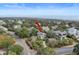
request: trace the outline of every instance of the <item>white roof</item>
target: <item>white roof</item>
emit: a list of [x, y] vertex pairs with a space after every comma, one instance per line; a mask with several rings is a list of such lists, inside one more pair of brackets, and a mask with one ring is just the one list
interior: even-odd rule
[[76, 28], [72, 27], [73, 28], [68, 28], [68, 30], [72, 31], [70, 30], [74, 31], [72, 30], [78, 30]]
[[45, 35], [45, 33], [41, 32], [36, 33], [39, 35]]
[[53, 33], [55, 33], [57, 35], [61, 34], [62, 35], [68, 33], [65, 31], [62, 32], [58, 30], [59, 31], [53, 31]]
[[8, 30], [8, 29], [2, 26], [0, 26], [0, 29]]

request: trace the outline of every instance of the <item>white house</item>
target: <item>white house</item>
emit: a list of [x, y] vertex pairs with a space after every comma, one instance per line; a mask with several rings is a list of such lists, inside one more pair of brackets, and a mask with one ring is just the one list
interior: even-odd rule
[[60, 32], [62, 31], [53, 31], [53, 33], [59, 37], [60, 37], [60, 40], [64, 39], [62, 38], [66, 39], [67, 33], [66, 31]]
[[68, 34], [73, 35], [77, 38], [79, 38], [79, 30], [78, 30], [75, 28], [69, 28], [68, 30]]
[[20, 20], [17, 21], [18, 24], [22, 24], [23, 22]]
[[44, 39], [46, 36], [46, 34], [42, 32], [38, 32], [37, 35], [39, 38]]
[[6, 23], [2, 20], [0, 20], [0, 25], [5, 25]]
[[6, 27], [0, 26], [0, 30], [1, 29], [5, 31], [9, 31], [8, 30]]
[[34, 27], [30, 27], [29, 30], [32, 31], [30, 30], [34, 29]]
[[51, 27], [53, 28], [51, 29], [55, 29], [59, 26], [56, 25]]
[[12, 22], [16, 21], [14, 20], [8, 19], [10, 20], [7, 21]]
[[[46, 36], [46, 34], [42, 32], [38, 32], [37, 34], [38, 38], [44, 39]], [[46, 47], [47, 47], [45, 41], [43, 41], [43, 46]]]
[[61, 24], [61, 21], [57, 21], [57, 24]]
[[78, 38], [79, 38], [79, 30], [77, 30], [75, 37]]
[[48, 26], [44, 26], [41, 28], [45, 31], [49, 31], [49, 27]]
[[71, 27], [67, 24], [64, 26], [69, 27]]
[[14, 29], [20, 29], [21, 27], [21, 25], [14, 25]]
[[76, 36], [77, 32], [77, 28], [76, 30], [73, 26], [72, 28], [67, 29], [68, 34]]
[[52, 21], [57, 24], [61, 24], [61, 21]]

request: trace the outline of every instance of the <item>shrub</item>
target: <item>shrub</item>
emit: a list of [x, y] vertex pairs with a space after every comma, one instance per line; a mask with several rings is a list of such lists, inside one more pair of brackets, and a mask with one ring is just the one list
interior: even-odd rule
[[74, 46], [73, 53], [74, 53], [78, 55], [79, 55], [79, 44], [77, 44]]
[[73, 35], [69, 35], [69, 34], [66, 36], [72, 39], [76, 42], [79, 42], [75, 36]]
[[53, 49], [49, 47], [45, 47], [47, 48], [42, 48], [37, 50], [37, 54], [44, 55], [50, 55], [55, 54], [55, 53], [54, 49]]
[[36, 28], [33, 28], [30, 34], [32, 36], [36, 36], [38, 31]]
[[73, 40], [70, 38], [65, 39], [62, 40], [63, 42], [64, 47], [66, 45], [72, 45], [73, 44]]
[[19, 37], [24, 38], [29, 37], [29, 30], [25, 27], [21, 28], [23, 29], [15, 30], [15, 35], [16, 33]]
[[20, 55], [23, 50], [23, 47], [20, 47], [22, 46], [15, 44], [17, 45], [12, 45], [9, 49], [9, 51], [13, 52], [19, 55], [19, 53]]
[[71, 38], [67, 38], [67, 39], [60, 40], [59, 38], [59, 40], [53, 39], [55, 40], [48, 41], [47, 45], [52, 48], [53, 47], [60, 47], [64, 46], [71, 45], [73, 44], [73, 40]]
[[73, 40], [72, 38], [68, 38], [69, 42], [69, 45], [72, 45], [74, 41]]
[[60, 40], [58, 40], [58, 44], [57, 47], [61, 47], [64, 46], [63, 42]]
[[16, 55], [16, 53], [11, 51], [10, 52], [9, 50], [8, 55]]
[[15, 42], [15, 41], [12, 37], [5, 35], [0, 35], [0, 47], [8, 48], [9, 46], [14, 44]]
[[52, 48], [57, 46], [58, 45], [58, 41], [56, 40], [52, 40], [54, 39], [51, 40], [47, 42], [47, 46], [48, 46]]
[[58, 40], [58, 47], [67, 46], [68, 45], [72, 45], [73, 44], [73, 40], [70, 38], [66, 38], [68, 39]]
[[0, 35], [0, 48], [6, 48], [6, 54], [8, 54], [9, 50], [8, 49], [11, 45], [15, 44], [15, 40], [11, 37], [6, 35]]
[[46, 32], [48, 38], [53, 38], [55, 34], [52, 33], [52, 31], [47, 31], [49, 32]]
[[39, 48], [45, 47], [43, 45], [43, 40], [41, 39], [36, 39], [36, 41], [34, 42], [32, 42], [32, 47], [37, 50]]

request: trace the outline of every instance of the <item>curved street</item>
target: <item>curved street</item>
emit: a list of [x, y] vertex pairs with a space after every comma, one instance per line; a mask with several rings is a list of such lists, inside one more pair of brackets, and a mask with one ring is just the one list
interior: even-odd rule
[[72, 52], [74, 48], [75, 43], [74, 45], [66, 46], [59, 48], [55, 48], [56, 55], [63, 55], [70, 54], [74, 54]]

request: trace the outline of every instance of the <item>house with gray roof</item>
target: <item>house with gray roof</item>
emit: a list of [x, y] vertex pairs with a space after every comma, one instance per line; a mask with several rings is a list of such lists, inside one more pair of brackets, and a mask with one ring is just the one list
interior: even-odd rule
[[79, 38], [79, 30], [73, 27], [71, 29], [70, 27], [67, 31], [68, 34], [73, 35], [77, 38]]
[[67, 33], [66, 31], [61, 31], [57, 30], [59, 31], [54, 31], [52, 32], [60, 38], [61, 41], [63, 38], [66, 39]]

